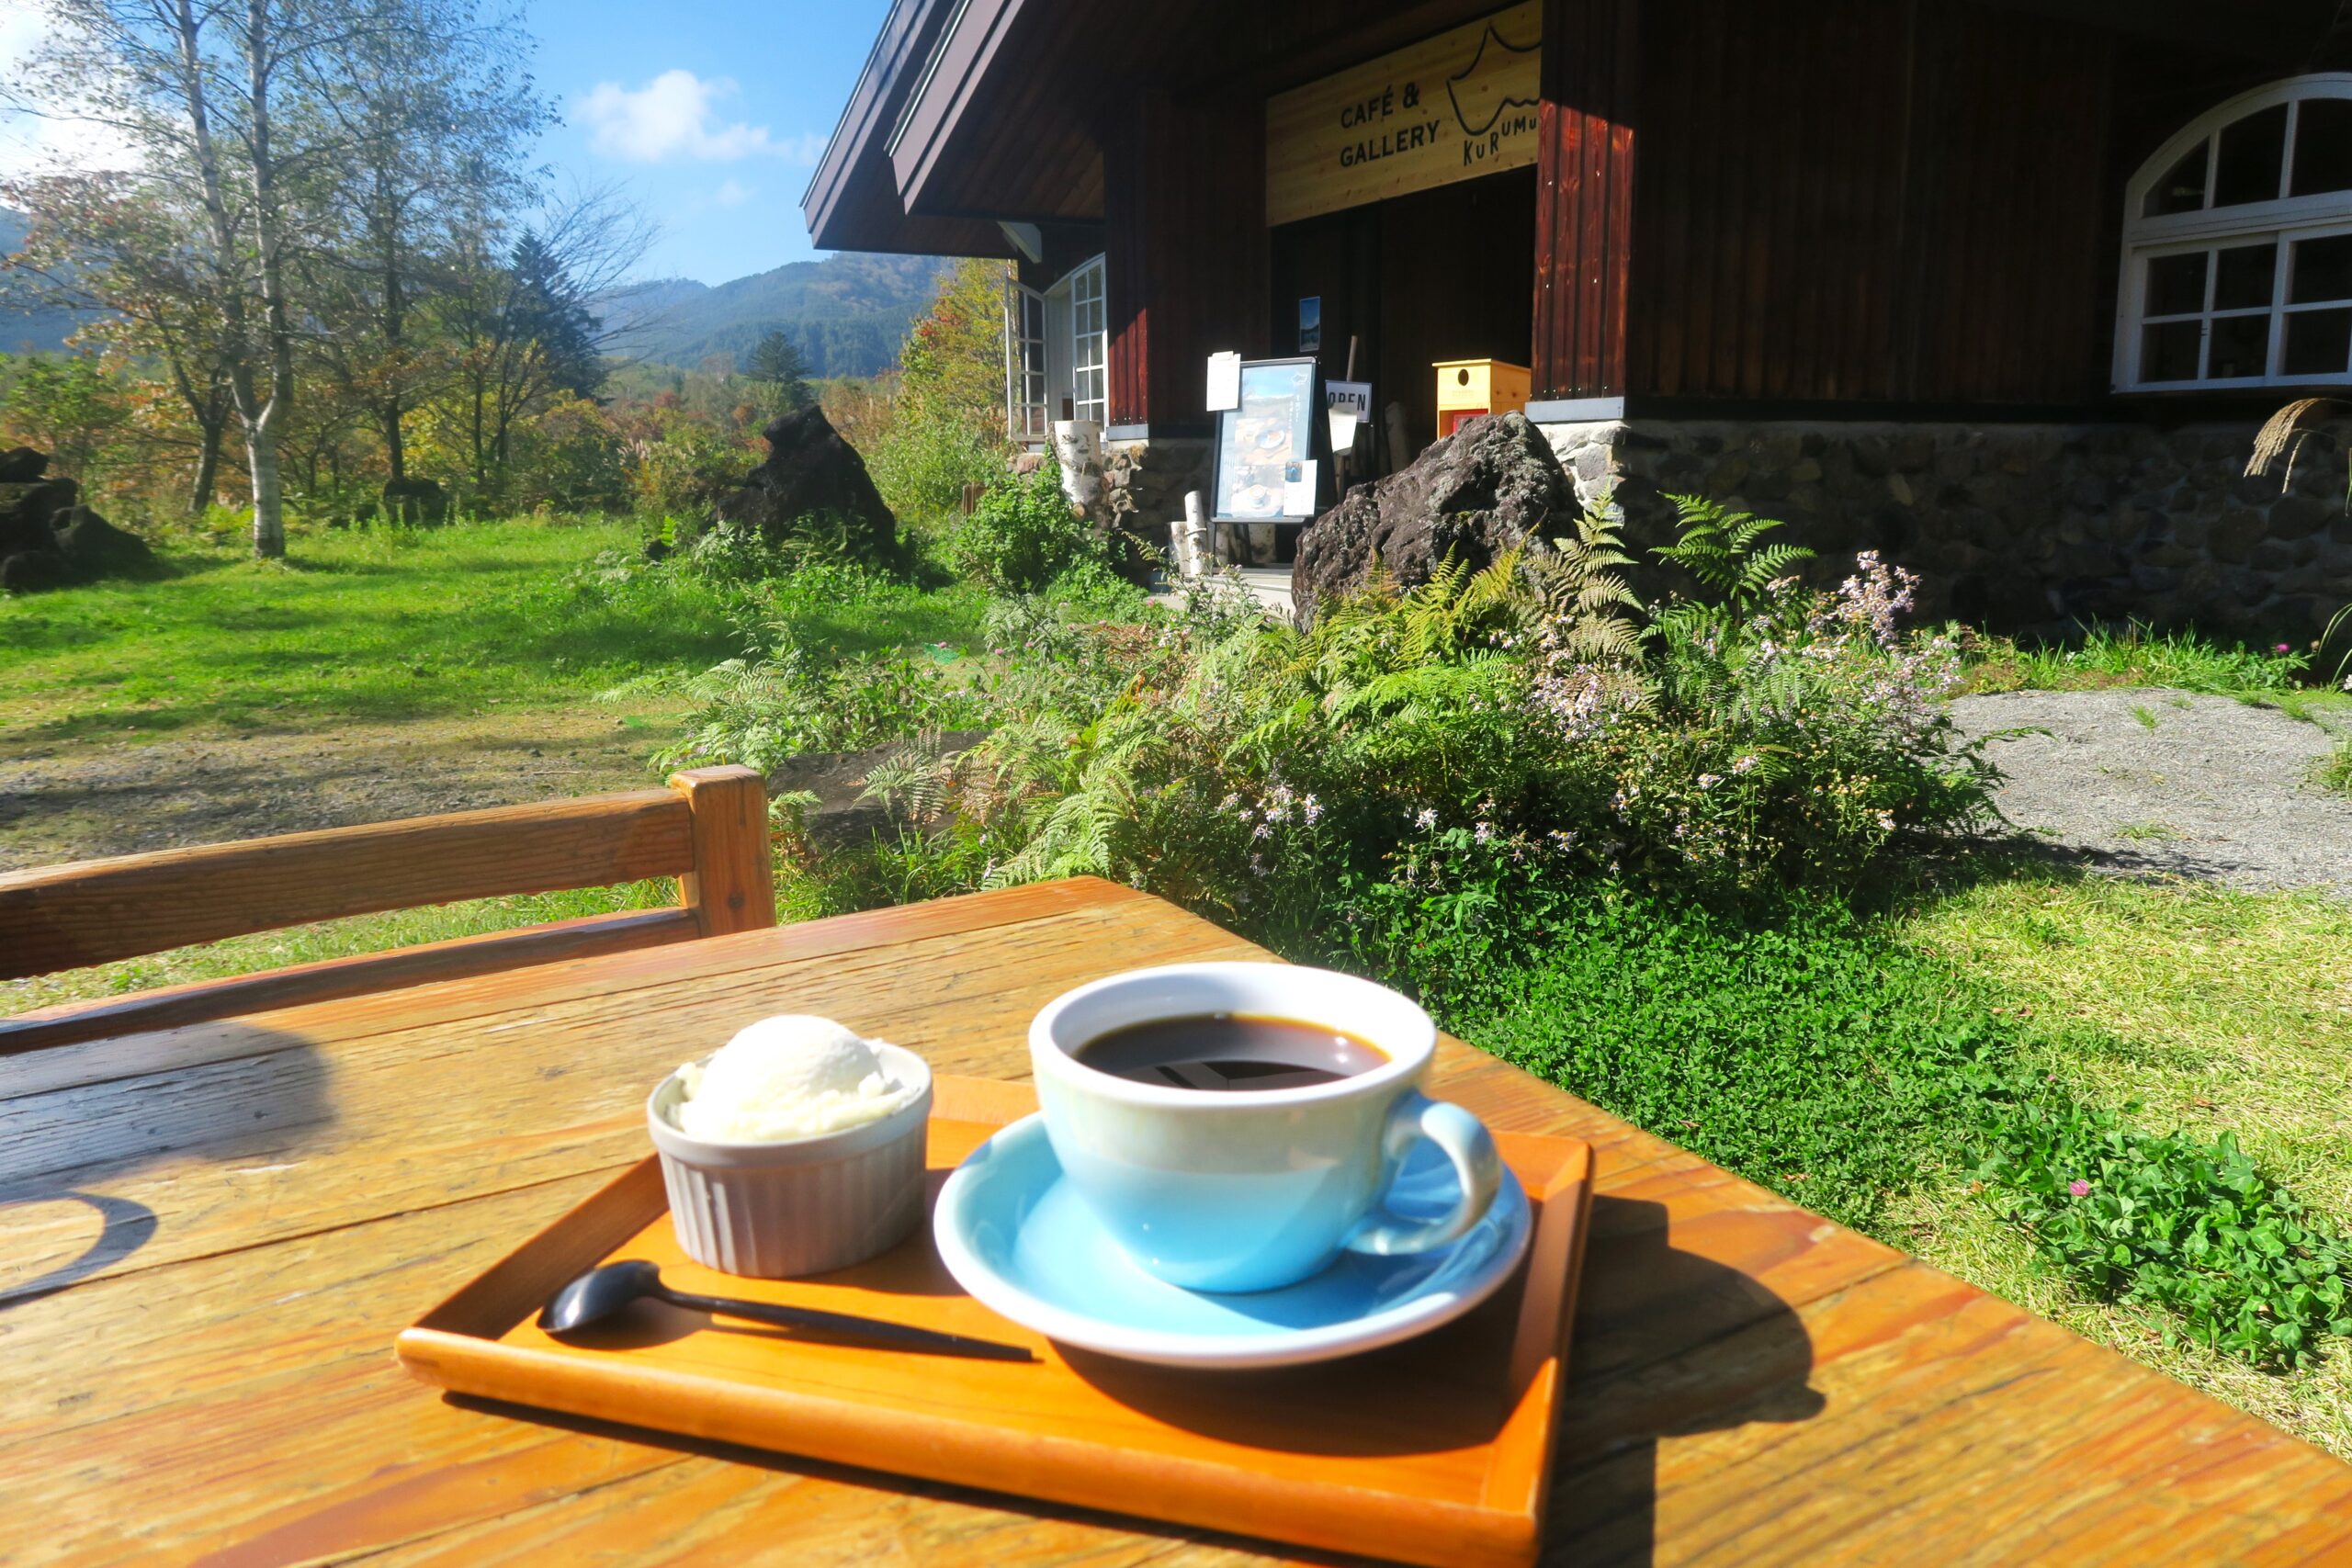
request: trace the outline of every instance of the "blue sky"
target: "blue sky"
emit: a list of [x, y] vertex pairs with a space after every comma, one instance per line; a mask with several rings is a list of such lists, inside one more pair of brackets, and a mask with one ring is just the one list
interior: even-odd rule
[[559, 169], [589, 180], [622, 179], [663, 232], [643, 267], [648, 276], [685, 276], [714, 284], [813, 255], [798, 201], [888, 9], [888, 0], [537, 0], [529, 6], [529, 27], [539, 41], [537, 73], [543, 88], [558, 99], [567, 122], [546, 137], [541, 155]]
[[[538, 42], [535, 74], [565, 118], [541, 143], [540, 160], [585, 183], [622, 182], [662, 231], [641, 269], [646, 276], [686, 276], [715, 284], [813, 255], [798, 201], [888, 9], [887, 0], [528, 0], [527, 26]], [[85, 124], [0, 113], [0, 174], [54, 160], [110, 164], [108, 139]], [[38, 0], [0, 0], [0, 78], [35, 45], [45, 28]]]

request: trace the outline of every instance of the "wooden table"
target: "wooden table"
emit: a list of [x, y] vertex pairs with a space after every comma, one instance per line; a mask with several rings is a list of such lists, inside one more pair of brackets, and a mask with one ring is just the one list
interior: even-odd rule
[[[1081, 880], [509, 973], [0, 1059], [0, 1560], [373, 1562], [1232, 1563], [1264, 1561], [1249, 1543], [442, 1398], [394, 1366], [396, 1330], [644, 1151], [640, 1102], [651, 1081], [756, 1014], [824, 1012], [921, 1050], [944, 1072], [1023, 1077], [1025, 1021], [1052, 994], [1111, 969], [1259, 951], [1165, 903]], [[2352, 1466], [1762, 1190], [1464, 1045], [1447, 1044], [1436, 1083], [1499, 1128], [1573, 1133], [1595, 1143], [1600, 1175], [1554, 1500], [1553, 1561], [1562, 1563], [2341, 1562], [2352, 1560]]]

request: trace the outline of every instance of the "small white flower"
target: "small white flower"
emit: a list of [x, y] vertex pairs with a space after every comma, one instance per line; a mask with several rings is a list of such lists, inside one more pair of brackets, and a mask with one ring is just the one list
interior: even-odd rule
[[1433, 829], [1437, 820], [1437, 814], [1433, 807], [1423, 807], [1414, 817], [1415, 825], [1422, 830]]

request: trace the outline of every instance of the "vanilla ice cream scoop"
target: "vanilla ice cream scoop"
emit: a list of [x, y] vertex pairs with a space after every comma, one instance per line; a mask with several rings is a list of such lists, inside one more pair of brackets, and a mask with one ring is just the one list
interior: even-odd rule
[[870, 1043], [836, 1021], [808, 1014], [767, 1018], [744, 1027], [703, 1065], [688, 1064], [678, 1071], [684, 1093], [674, 1111], [677, 1127], [690, 1137], [718, 1143], [775, 1142], [812, 1137], [876, 1122], [906, 1103], [922, 1086], [896, 1082]]

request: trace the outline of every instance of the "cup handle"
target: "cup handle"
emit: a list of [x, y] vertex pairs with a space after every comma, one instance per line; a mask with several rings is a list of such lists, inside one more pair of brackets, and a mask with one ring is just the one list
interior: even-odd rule
[[1379, 1206], [1367, 1215], [1344, 1245], [1350, 1250], [1381, 1256], [1415, 1254], [1442, 1246], [1461, 1236], [1484, 1216], [1498, 1190], [1502, 1165], [1490, 1134], [1479, 1120], [1463, 1108], [1409, 1090], [1393, 1106], [1383, 1132], [1384, 1152], [1391, 1170], [1400, 1169], [1406, 1153], [1423, 1137], [1436, 1145], [1453, 1165], [1463, 1194], [1453, 1212], [1436, 1220], [1402, 1222]]

